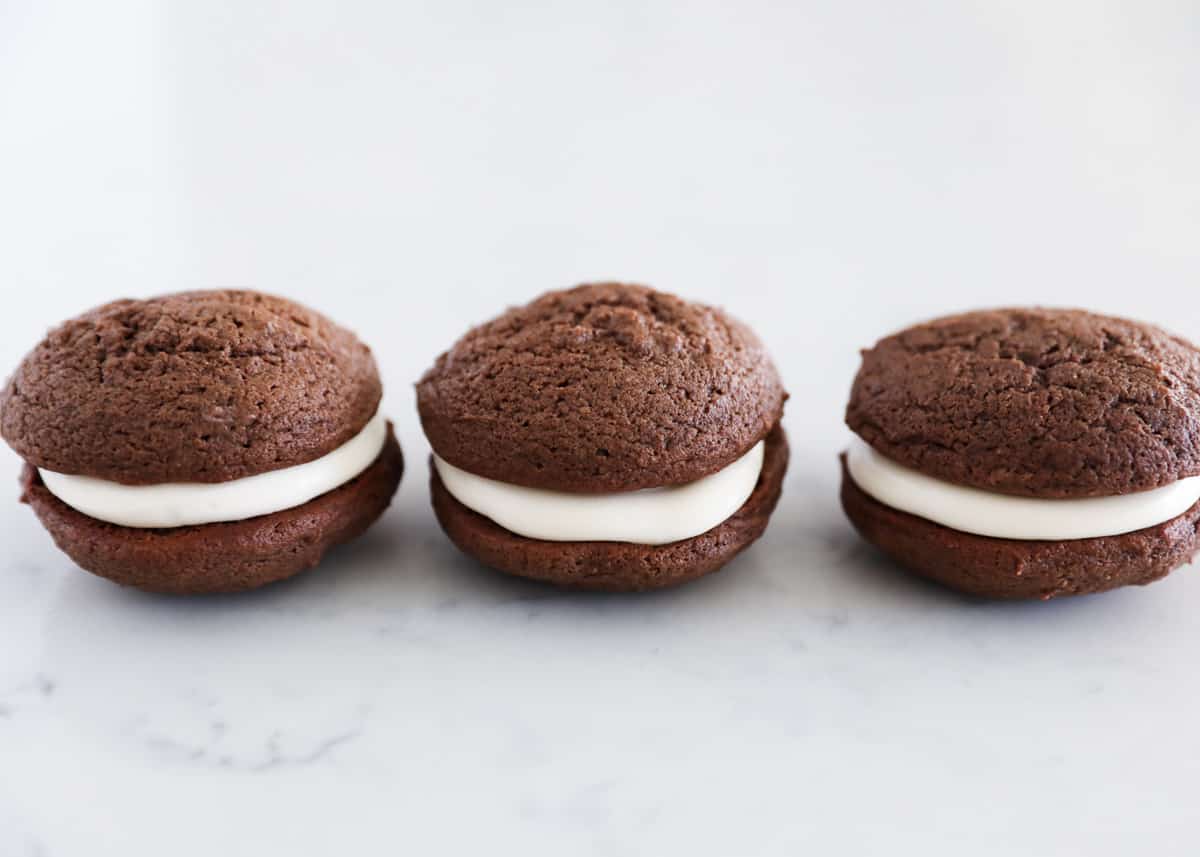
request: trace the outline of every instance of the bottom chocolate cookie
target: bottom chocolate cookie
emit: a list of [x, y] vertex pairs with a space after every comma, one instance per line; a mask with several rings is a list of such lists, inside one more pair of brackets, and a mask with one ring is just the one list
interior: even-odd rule
[[718, 570], [761, 536], [781, 494], [789, 456], [788, 446], [783, 428], [777, 425], [767, 437], [763, 468], [753, 493], [735, 514], [716, 527], [693, 538], [662, 545], [641, 545], [622, 542], [560, 542], [536, 540], [516, 535], [470, 509], [451, 496], [442, 483], [435, 468], [431, 467], [431, 491], [434, 510], [444, 531], [461, 550], [491, 567], [511, 574], [574, 588], [613, 592], [650, 590], [680, 584]]
[[60, 549], [84, 569], [114, 582], [157, 593], [196, 594], [250, 590], [288, 577], [316, 565], [330, 548], [361, 535], [387, 508], [403, 474], [403, 457], [390, 426], [388, 440], [376, 461], [355, 479], [296, 508], [240, 521], [164, 529], [136, 529], [103, 522], [76, 511], [55, 497], [42, 483], [36, 469], [27, 465], [23, 473], [23, 501], [31, 506]]
[[1100, 592], [1126, 585], [1143, 585], [1162, 578], [1173, 569], [1190, 561], [1200, 545], [1200, 502], [1174, 519], [1155, 526], [1116, 536], [1058, 541], [1031, 541], [995, 538], [968, 534], [886, 506], [863, 492], [849, 475], [843, 455], [841, 501], [846, 514], [863, 537], [914, 573], [968, 594], [995, 599], [1048, 599], [1060, 596]]

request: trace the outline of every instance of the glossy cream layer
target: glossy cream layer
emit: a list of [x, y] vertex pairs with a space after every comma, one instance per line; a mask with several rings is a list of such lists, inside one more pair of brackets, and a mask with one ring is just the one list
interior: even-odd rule
[[41, 477], [48, 490], [64, 503], [93, 518], [122, 526], [138, 528], [166, 528], [241, 520], [297, 507], [350, 481], [368, 468], [381, 452], [387, 437], [387, 424], [383, 416], [377, 413], [358, 435], [334, 451], [314, 461], [270, 472], [221, 483], [172, 483], [138, 486], [130, 486], [86, 476], [66, 475], [40, 469]]
[[757, 484], [764, 460], [764, 442], [759, 442], [740, 458], [718, 472], [686, 485], [598, 495], [576, 494], [517, 486], [471, 474], [434, 455], [435, 467], [447, 491], [461, 503], [517, 535], [539, 540], [567, 542], [606, 541], [651, 545], [665, 544], [698, 536], [727, 520], [747, 501]]
[[1125, 495], [1078, 499], [1044, 499], [1009, 496], [945, 482], [920, 473], [884, 457], [856, 436], [848, 449], [847, 464], [850, 475], [861, 490], [883, 504], [965, 533], [1001, 538], [1054, 541], [1119, 535], [1163, 523], [1185, 512], [1200, 499], [1200, 477], [1186, 478], [1161, 488]]

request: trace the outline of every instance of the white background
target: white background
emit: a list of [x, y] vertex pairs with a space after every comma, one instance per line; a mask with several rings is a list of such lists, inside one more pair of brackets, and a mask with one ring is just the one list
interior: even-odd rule
[[[564, 855], [874, 853], [1196, 854], [1195, 792], [1200, 763], [1196, 569], [1148, 588], [1043, 605], [976, 604], [902, 575], [857, 540], [837, 509], [835, 455], [845, 438], [840, 415], [860, 347], [912, 320], [975, 306], [1029, 303], [1080, 305], [1156, 321], [1200, 339], [1200, 13], [1193, 2], [733, 2], [79, 3], [0, 1], [0, 371], [8, 372], [51, 324], [104, 300], [194, 287], [251, 286], [304, 300], [357, 330], [375, 348], [410, 465], [396, 505], [370, 535], [312, 574], [246, 597], [184, 601], [137, 596], [75, 571], [16, 499], [16, 456], [0, 453], [11, 500], [0, 509], [0, 855], [507, 853]], [[547, 289], [603, 277], [635, 280], [725, 306], [754, 325], [773, 350], [792, 394], [787, 421], [795, 453], [784, 500], [764, 540], [722, 574], [676, 591], [631, 597], [569, 595], [487, 573], [458, 555], [442, 537], [426, 504], [426, 449], [414, 416], [412, 382], [466, 326]]]

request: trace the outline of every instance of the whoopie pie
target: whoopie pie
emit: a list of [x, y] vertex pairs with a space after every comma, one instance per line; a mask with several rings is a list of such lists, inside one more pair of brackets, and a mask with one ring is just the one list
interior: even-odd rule
[[1148, 583], [1189, 561], [1197, 549], [1200, 515], [1200, 352], [1190, 343], [1151, 325], [1075, 310], [1017, 308], [965, 313], [920, 324], [886, 338], [864, 352], [845, 416], [857, 438], [843, 459], [842, 501], [846, 514], [864, 537], [916, 573], [972, 595], [1005, 599], [1049, 598]]
[[612, 591], [643, 590], [678, 584], [719, 569], [761, 535], [780, 496], [789, 450], [780, 421], [786, 396], [777, 371], [754, 332], [722, 311], [641, 286], [605, 282], [552, 292], [471, 330], [438, 359], [416, 386], [420, 419], [433, 450], [431, 473], [432, 504], [441, 525], [458, 548], [500, 571], [572, 587]]
[[121, 584], [166, 593], [228, 592], [258, 587], [316, 565], [329, 548], [360, 535], [387, 508], [404, 469], [400, 448], [379, 409], [382, 387], [371, 351], [347, 330], [293, 301], [247, 291], [196, 291], [142, 300], [119, 300], [94, 309], [53, 329], [22, 361], [0, 397], [0, 434], [25, 461], [22, 493], [58, 546], [82, 568]]

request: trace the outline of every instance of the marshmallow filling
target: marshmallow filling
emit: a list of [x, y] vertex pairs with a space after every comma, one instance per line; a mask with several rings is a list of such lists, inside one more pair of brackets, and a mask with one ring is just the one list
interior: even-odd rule
[[761, 440], [740, 458], [719, 471], [688, 484], [608, 494], [579, 494], [518, 486], [471, 474], [434, 455], [434, 466], [446, 490], [460, 503], [516, 535], [536, 540], [563, 542], [604, 541], [651, 545], [666, 544], [695, 537], [724, 522], [738, 511], [755, 490], [764, 463], [765, 443]]
[[131, 486], [87, 476], [61, 474], [42, 469], [38, 471], [47, 489], [63, 503], [92, 518], [122, 526], [136, 528], [168, 528], [234, 521], [275, 513], [299, 506], [350, 481], [369, 468], [382, 451], [388, 435], [386, 419], [378, 412], [357, 435], [337, 449], [311, 462], [221, 483], [171, 483]]
[[1060, 541], [1121, 535], [1161, 524], [1182, 514], [1200, 500], [1200, 477], [1188, 477], [1160, 488], [1130, 494], [1076, 499], [1045, 499], [1011, 496], [946, 482], [921, 473], [886, 458], [858, 437], [853, 437], [846, 458], [848, 471], [855, 484], [865, 493], [885, 505], [965, 533], [998, 538], [1043, 541]]

